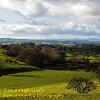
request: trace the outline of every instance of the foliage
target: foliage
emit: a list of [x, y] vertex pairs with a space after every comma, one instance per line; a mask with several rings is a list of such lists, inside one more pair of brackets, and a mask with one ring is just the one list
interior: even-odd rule
[[80, 93], [87, 93], [92, 90], [95, 89], [95, 86], [93, 82], [87, 79], [83, 78], [74, 78], [70, 80], [68, 84], [69, 84], [69, 87], [74, 89], [78, 91]]
[[10, 56], [14, 57], [20, 60], [21, 61], [25, 62], [30, 65], [35, 65], [40, 67], [45, 66], [51, 66], [53, 65], [65, 63], [65, 54], [64, 50], [61, 50], [60, 47], [56, 47], [55, 45], [55, 47], [42, 45], [26, 44], [23, 44], [19, 45], [10, 45], [5, 48], [8, 50], [7, 55]]

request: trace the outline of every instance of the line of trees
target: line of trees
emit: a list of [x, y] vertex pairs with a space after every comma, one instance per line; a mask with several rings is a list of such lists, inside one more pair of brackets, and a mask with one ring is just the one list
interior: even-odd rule
[[[3, 49], [4, 47], [7, 51], [6, 55], [11, 56], [17, 58], [17, 59], [30, 65], [34, 65], [42, 68], [45, 67], [45, 68], [60, 69], [68, 69], [73, 70], [80, 69], [95, 70], [99, 73], [100, 71], [98, 71], [100, 66], [100, 61], [98, 57], [98, 60], [95, 62], [90, 62], [90, 58], [86, 58], [91, 55], [98, 56], [100, 53], [100, 45], [88, 44], [76, 45], [71, 47], [55, 45], [45, 45], [47, 44], [36, 45], [33, 43], [24, 43], [22, 44], [13, 44], [5, 46], [2, 46]], [[66, 54], [68, 53], [71, 53], [73, 56], [73, 58], [69, 59]], [[84, 57], [82, 58], [77, 57], [77, 55], [84, 55]]]

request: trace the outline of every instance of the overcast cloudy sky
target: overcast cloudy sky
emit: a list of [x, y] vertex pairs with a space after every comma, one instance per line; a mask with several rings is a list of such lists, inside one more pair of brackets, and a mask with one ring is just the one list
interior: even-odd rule
[[71, 39], [75, 38], [84, 39], [91, 39], [93, 38], [100, 39], [100, 0], [0, 0], [0, 38], [5, 37], [5, 38], [9, 37], [14, 38], [21, 38], [40, 39]]

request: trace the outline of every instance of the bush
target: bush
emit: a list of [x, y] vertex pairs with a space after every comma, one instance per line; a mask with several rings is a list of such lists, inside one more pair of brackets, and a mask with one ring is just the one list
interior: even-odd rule
[[79, 92], [80, 93], [87, 93], [92, 90], [96, 88], [96, 87], [93, 82], [87, 79], [83, 78], [75, 78], [71, 79], [68, 83], [68, 87], [73, 89]]

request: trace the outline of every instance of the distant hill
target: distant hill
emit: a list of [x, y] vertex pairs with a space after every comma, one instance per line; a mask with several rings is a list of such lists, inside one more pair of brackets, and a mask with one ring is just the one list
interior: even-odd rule
[[90, 44], [95, 43], [99, 44], [100, 42], [100, 40], [98, 39], [93, 38], [88, 40], [89, 39], [76, 39], [78, 38], [74, 39], [62, 39], [54, 40], [56, 39], [51, 40], [53, 39], [45, 40], [39, 40], [25, 39], [19, 39], [5, 38], [0, 38], [0, 44], [10, 44], [23, 43], [29, 43], [30, 42], [38, 44], [59, 44], [59, 43], [63, 44], [64, 42], [64, 44], [68, 43], [72, 43], [83, 44]]
[[32, 40], [24, 39], [18, 39], [6, 38], [0, 38], [0, 43], [3, 44], [12, 44], [21, 43], [28, 42], [32, 42]]

